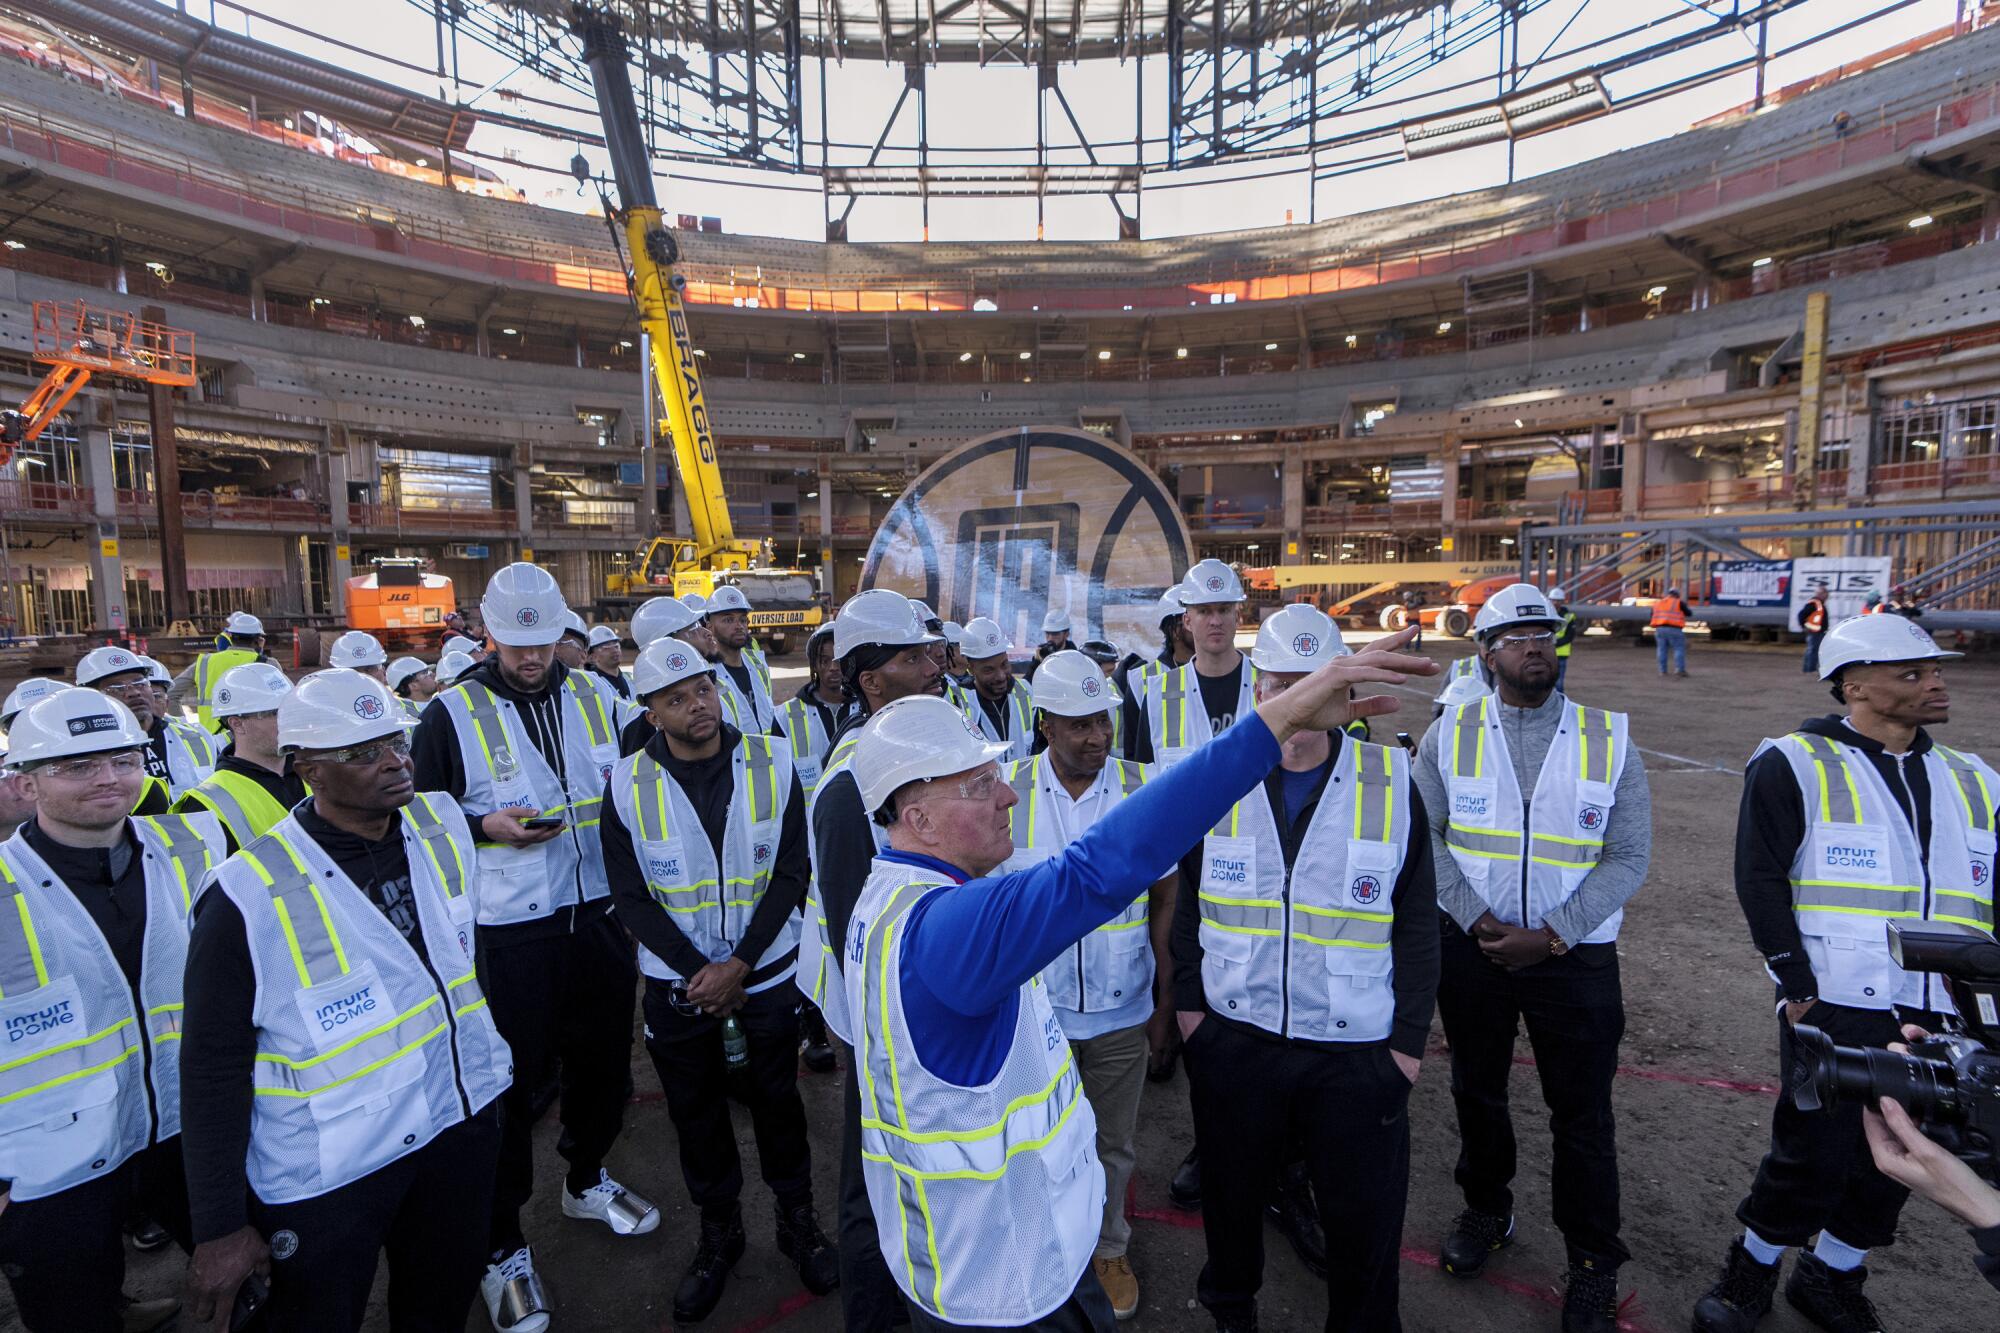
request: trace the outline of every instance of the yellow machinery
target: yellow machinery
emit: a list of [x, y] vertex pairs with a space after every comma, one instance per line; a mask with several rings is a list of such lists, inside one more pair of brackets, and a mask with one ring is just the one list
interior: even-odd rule
[[616, 606], [663, 593], [710, 592], [721, 582], [738, 585], [752, 605], [752, 624], [770, 630], [781, 651], [785, 627], [806, 632], [821, 620], [815, 576], [809, 571], [758, 568], [765, 552], [761, 542], [736, 538], [682, 296], [685, 280], [673, 272], [679, 249], [659, 206], [627, 63], [627, 45], [612, 15], [580, 4], [573, 20], [591, 74], [619, 201], [618, 216], [629, 257], [633, 298], [648, 347], [651, 375], [660, 410], [656, 442], [670, 444], [690, 518], [691, 536], [654, 538], [633, 566], [609, 576], [606, 604]]

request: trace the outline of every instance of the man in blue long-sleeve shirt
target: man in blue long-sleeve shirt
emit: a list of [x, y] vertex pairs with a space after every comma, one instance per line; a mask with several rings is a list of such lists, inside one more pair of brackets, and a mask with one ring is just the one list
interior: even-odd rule
[[899, 701], [872, 718], [850, 761], [864, 806], [888, 829], [890, 847], [878, 856], [845, 935], [843, 979], [855, 1024], [864, 1171], [885, 1255], [920, 1330], [969, 1326], [1108, 1331], [1113, 1314], [1088, 1264], [1097, 1238], [1105, 1182], [1094, 1149], [1094, 1120], [1061, 1028], [1036, 977], [1064, 949], [1125, 909], [1142, 889], [1174, 868], [1189, 828], [1211, 828], [1278, 764], [1281, 742], [1300, 730], [1333, 730], [1353, 718], [1395, 709], [1387, 696], [1349, 701], [1350, 687], [1370, 681], [1397, 683], [1437, 669], [1426, 660], [1397, 654], [1409, 635], [1319, 669], [1119, 806], [1055, 857], [1013, 874], [984, 878], [1013, 852], [1007, 812], [1017, 799], [992, 761], [992, 747], [926, 697]]

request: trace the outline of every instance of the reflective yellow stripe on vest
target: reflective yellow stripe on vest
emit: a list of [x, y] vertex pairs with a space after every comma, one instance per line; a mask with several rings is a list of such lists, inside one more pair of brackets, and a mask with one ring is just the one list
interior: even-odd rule
[[[1485, 723], [1487, 709], [1492, 696], [1488, 695], [1456, 709], [1451, 737], [1451, 763], [1453, 776], [1463, 779], [1483, 779], [1485, 775]], [[1519, 853], [1520, 835], [1516, 832], [1475, 828], [1447, 820], [1446, 842], [1451, 847], [1474, 855], [1496, 859], [1516, 859]]]
[[[175, 875], [184, 911], [191, 911], [193, 890], [200, 885], [213, 865], [208, 844], [183, 816], [176, 814], [139, 820], [167, 844], [169, 863]], [[145, 1014], [148, 1036], [153, 1043], [181, 1039], [184, 1004], [175, 1002], [150, 1007]]]
[[181, 807], [195, 805], [214, 813], [228, 830], [239, 849], [260, 837], [284, 818], [287, 812], [283, 804], [256, 780], [236, 772], [218, 771], [182, 797]]
[[[0, 1106], [42, 1093], [108, 1069], [134, 1056], [139, 1049], [127, 1016], [98, 1031], [87, 1033], [34, 1054], [0, 1063]], [[4, 859], [0, 863], [0, 950], [0, 999], [21, 996], [49, 983], [46, 960], [34, 924], [32, 910]]]
[[[469, 682], [462, 686], [473, 726], [488, 773], [494, 772], [493, 756], [496, 750], [511, 753], [504, 721], [492, 692], [476, 682]], [[600, 823], [601, 795], [572, 801], [538, 813], [543, 816], [563, 817], [572, 828], [594, 827]], [[578, 701], [594, 739], [598, 728], [590, 723], [590, 710], [579, 697]]]
[[[718, 879], [708, 879], [682, 886], [667, 886], [648, 879], [648, 887], [658, 904], [670, 913], [685, 914], [730, 907], [754, 908], [771, 874], [768, 868], [748, 878], [728, 876], [715, 900], [702, 901], [704, 891], [718, 887]], [[665, 842], [672, 837], [664, 769], [649, 755], [641, 752], [633, 769], [634, 805], [642, 841]], [[745, 760], [745, 780], [753, 824], [767, 822], [775, 817], [779, 799], [769, 737], [745, 736], [738, 742]], [[730, 892], [746, 887], [752, 889], [750, 898], [731, 899]], [[692, 903], [672, 901], [694, 895]], [[723, 872], [718, 858], [718, 876]]]
[[[1884, 885], [1832, 880], [1793, 880], [1793, 904], [1795, 911], [1818, 911], [1892, 918], [1910, 918], [1918, 915], [1922, 885]], [[1817, 791], [1807, 795], [1817, 801], [1820, 823], [1858, 826], [1861, 822], [1861, 803], [1857, 783], [1841, 747], [1829, 738], [1796, 732], [1791, 736], [1813, 761]]]
[[[416, 833], [448, 900], [464, 897], [468, 887], [465, 865], [457, 844], [439, 818], [428, 793], [418, 793], [410, 805], [404, 808], [402, 815]], [[446, 989], [455, 1017], [460, 1017], [485, 1005], [486, 1001], [475, 969], [459, 977], [446, 980]]]

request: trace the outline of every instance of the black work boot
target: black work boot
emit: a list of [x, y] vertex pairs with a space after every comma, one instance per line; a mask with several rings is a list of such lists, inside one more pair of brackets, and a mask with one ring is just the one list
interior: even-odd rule
[[696, 1253], [674, 1295], [673, 1312], [676, 1321], [696, 1322], [707, 1317], [721, 1299], [730, 1271], [744, 1254], [746, 1244], [740, 1206], [732, 1203], [726, 1213], [702, 1217]]
[[1616, 1271], [1601, 1268], [1588, 1260], [1571, 1262], [1566, 1274], [1566, 1290], [1561, 1319], [1562, 1333], [1616, 1333], [1618, 1308]]
[[1326, 1243], [1310, 1181], [1303, 1163], [1296, 1162], [1287, 1165], [1280, 1174], [1278, 1183], [1266, 1206], [1267, 1216], [1290, 1241], [1299, 1258], [1317, 1277], [1324, 1278], [1327, 1273]]
[[1787, 1301], [1817, 1327], [1831, 1333], [1881, 1333], [1883, 1325], [1863, 1289], [1868, 1274], [1865, 1266], [1849, 1270], [1834, 1269], [1810, 1252], [1801, 1250], [1785, 1288]]
[[1247, 1310], [1228, 1314], [1214, 1314], [1216, 1333], [1258, 1333], [1259, 1327], [1257, 1311], [1254, 1305]]
[[1187, 1211], [1196, 1211], [1201, 1208], [1202, 1196], [1199, 1145], [1191, 1148], [1171, 1178], [1168, 1189], [1169, 1200], [1175, 1207]]
[[836, 1056], [829, 1041], [822, 1013], [817, 1006], [808, 1001], [802, 1001], [798, 1012], [803, 1061], [809, 1070], [816, 1073], [832, 1072], [837, 1066]]
[[820, 1228], [813, 1205], [809, 1200], [790, 1206], [778, 1205], [776, 1236], [778, 1249], [795, 1264], [803, 1285], [816, 1295], [824, 1295], [834, 1290], [839, 1284], [838, 1251]]
[[1514, 1217], [1499, 1217], [1468, 1208], [1462, 1211], [1440, 1250], [1440, 1265], [1445, 1273], [1461, 1277], [1478, 1275], [1492, 1254], [1512, 1243], [1515, 1232]]
[[1748, 1333], [1771, 1308], [1780, 1274], [1780, 1264], [1762, 1264], [1748, 1252], [1740, 1236], [1731, 1243], [1722, 1275], [1693, 1308], [1693, 1328], [1696, 1333]]

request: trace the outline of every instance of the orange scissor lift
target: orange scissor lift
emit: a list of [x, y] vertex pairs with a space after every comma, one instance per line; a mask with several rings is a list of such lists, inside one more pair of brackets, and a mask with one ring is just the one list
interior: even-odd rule
[[188, 387], [197, 383], [193, 333], [138, 318], [128, 312], [96, 308], [82, 302], [43, 302], [33, 304], [33, 360], [50, 367], [39, 385], [20, 410], [0, 410], [0, 465], [4, 465], [21, 445], [32, 442], [97, 373], [162, 385]]

